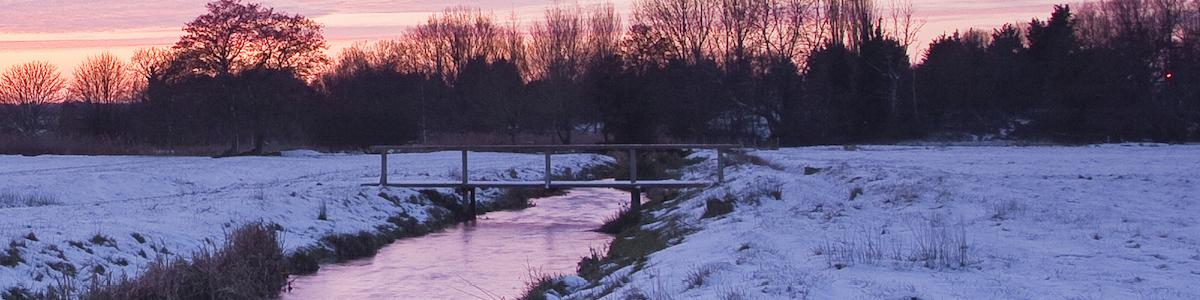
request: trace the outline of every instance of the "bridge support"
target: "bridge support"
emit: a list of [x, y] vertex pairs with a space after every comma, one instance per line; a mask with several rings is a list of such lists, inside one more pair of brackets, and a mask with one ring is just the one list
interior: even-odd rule
[[463, 201], [466, 208], [466, 212], [468, 215], [468, 220], [476, 220], [477, 212], [477, 207], [476, 194], [477, 188], [473, 187], [466, 187], [458, 189], [462, 193]]
[[631, 195], [630, 206], [630, 211], [635, 212], [640, 211], [641, 203], [642, 187], [638, 186], [631, 189], [630, 191]]

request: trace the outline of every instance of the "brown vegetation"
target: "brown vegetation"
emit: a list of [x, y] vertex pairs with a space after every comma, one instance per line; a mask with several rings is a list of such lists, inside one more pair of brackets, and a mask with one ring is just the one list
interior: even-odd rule
[[[251, 222], [227, 234], [225, 245], [218, 249], [203, 250], [193, 255], [190, 260], [161, 258], [149, 265], [145, 273], [135, 279], [122, 278], [118, 280], [111, 279], [105, 284], [95, 280], [90, 290], [78, 298], [90, 300], [126, 299], [267, 299], [276, 297], [287, 284], [287, 263], [279, 244], [275, 226]], [[49, 289], [47, 296], [51, 299], [67, 299], [72, 291], [59, 287]]]

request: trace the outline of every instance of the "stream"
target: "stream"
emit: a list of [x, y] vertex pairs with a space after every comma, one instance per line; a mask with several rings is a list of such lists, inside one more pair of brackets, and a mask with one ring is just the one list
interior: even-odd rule
[[602, 250], [613, 239], [612, 235], [592, 232], [629, 202], [628, 192], [611, 189], [575, 189], [562, 196], [532, 199], [536, 206], [518, 211], [489, 212], [473, 223], [463, 223], [426, 236], [399, 240], [383, 248], [374, 257], [323, 266], [317, 274], [294, 277], [291, 291], [280, 295], [283, 300], [317, 299], [515, 299], [525, 292], [532, 276], [574, 274], [579, 259], [590, 254], [590, 249]]

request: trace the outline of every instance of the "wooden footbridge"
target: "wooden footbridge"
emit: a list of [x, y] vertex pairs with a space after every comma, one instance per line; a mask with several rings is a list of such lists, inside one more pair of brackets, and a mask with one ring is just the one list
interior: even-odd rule
[[[546, 189], [557, 188], [615, 188], [631, 190], [630, 210], [640, 210], [642, 190], [646, 188], [672, 188], [705, 187], [724, 182], [724, 154], [730, 150], [743, 147], [735, 144], [609, 144], [607, 145], [505, 145], [483, 146], [374, 146], [369, 149], [372, 154], [379, 154], [381, 158], [381, 174], [379, 183], [364, 184], [371, 186], [405, 187], [416, 188], [457, 188], [469, 202], [469, 214], [474, 217], [476, 204], [475, 197], [476, 189], [483, 188], [541, 187]], [[637, 151], [642, 150], [683, 150], [686, 149], [716, 149], [717, 155], [716, 181], [644, 180], [637, 180]], [[630, 180], [582, 181], [567, 181], [551, 180], [552, 154], [577, 152], [586, 150], [628, 151], [630, 176]], [[473, 181], [469, 179], [469, 153], [473, 152], [524, 152], [545, 153], [545, 169], [543, 180], [537, 181]], [[437, 151], [462, 151], [461, 181], [452, 181], [389, 182], [387, 158], [391, 153], [415, 153]]]

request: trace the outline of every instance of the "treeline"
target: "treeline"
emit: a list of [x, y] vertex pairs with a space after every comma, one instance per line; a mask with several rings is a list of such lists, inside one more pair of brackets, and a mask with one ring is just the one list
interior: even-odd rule
[[1057, 6], [1048, 21], [1034, 20], [1028, 24], [1012, 24], [987, 32], [975, 30], [943, 36], [932, 43], [922, 64], [916, 67], [917, 98], [924, 104], [928, 126], [937, 130], [983, 134], [1006, 133], [1020, 137], [1072, 142], [1145, 141], [1176, 142], [1197, 141], [1200, 120], [1200, 1], [1112, 0], [1090, 3], [1075, 11], [1068, 5]]
[[543, 19], [525, 25], [516, 20], [499, 21], [490, 13], [464, 7], [450, 8], [392, 40], [356, 45], [329, 59], [320, 26], [299, 15], [287, 15], [259, 5], [223, 0], [208, 4], [208, 12], [185, 26], [186, 35], [172, 48], [139, 50], [130, 65], [104, 54], [85, 61], [69, 84], [44, 62], [9, 68], [0, 79], [0, 93], [7, 109], [1, 128], [6, 134], [85, 136], [157, 145], [231, 144], [229, 153], [262, 151], [264, 141], [287, 141], [341, 148], [426, 141], [427, 137], [451, 134], [498, 137], [504, 143], [526, 143], [529, 136], [550, 137], [554, 143], [578, 143], [584, 133], [592, 140], [624, 143], [777, 141], [785, 145], [884, 142], [912, 139], [977, 138], [1031, 139], [1070, 142], [1137, 141], [1197, 141], [1200, 124], [1200, 0], [1117, 0], [1089, 4], [1077, 13], [1058, 5], [1049, 20], [944, 35], [931, 43], [920, 64], [913, 66], [909, 50], [922, 23], [914, 18], [911, 3], [895, 2], [885, 7], [868, 0], [637, 0], [627, 23], [608, 5], [584, 7], [558, 4], [547, 9]]

